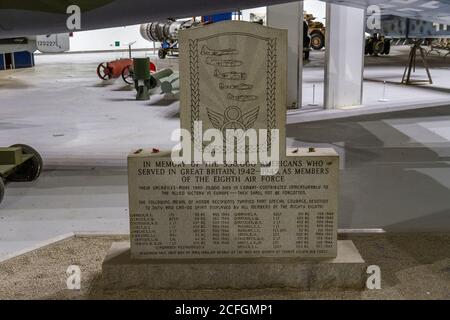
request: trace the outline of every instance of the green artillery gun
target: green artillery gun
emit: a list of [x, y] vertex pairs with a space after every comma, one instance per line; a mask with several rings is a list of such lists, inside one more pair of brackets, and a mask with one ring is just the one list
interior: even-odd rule
[[0, 203], [2, 202], [5, 191], [5, 184], [8, 182], [27, 182], [36, 180], [41, 174], [43, 163], [42, 159], [38, 152], [30, 146], [18, 144], [5, 148], [0, 148]]
[[133, 76], [136, 90], [137, 91], [136, 100], [150, 100], [150, 93], [149, 91], [157, 87], [161, 86], [161, 80], [165, 78], [169, 77], [174, 73], [172, 69], [164, 69], [158, 72], [151, 74], [150, 71], [150, 62], [148, 58], [134, 58], [134, 72]]

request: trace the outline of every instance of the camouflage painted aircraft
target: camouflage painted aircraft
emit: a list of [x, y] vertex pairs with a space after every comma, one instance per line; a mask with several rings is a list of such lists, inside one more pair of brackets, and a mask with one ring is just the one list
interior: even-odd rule
[[[366, 8], [370, 5], [378, 5], [381, 10], [381, 29], [376, 31], [384, 35], [396, 38], [441, 38], [450, 37], [450, 0], [378, 0], [344, 0], [339, 2], [340, 4], [362, 8]], [[328, 2], [338, 2], [334, 0], [325, 0]]]
[[432, 38], [450, 38], [450, 24], [444, 24], [435, 22], [390, 15], [384, 15], [381, 20], [381, 29], [376, 31], [383, 35], [395, 38], [409, 39]]
[[[376, 29], [372, 29], [366, 28], [366, 32], [371, 35], [366, 40], [365, 53], [373, 55], [384, 54], [389, 54], [391, 45], [391, 39], [397, 39], [397, 43], [404, 43], [403, 40], [409, 40], [414, 41], [418, 39], [427, 39], [426, 43], [431, 44], [430, 39], [439, 39], [450, 38], [450, 0], [349, 0], [342, 0], [341, 4], [363, 8], [367, 8], [371, 5], [377, 5], [381, 10], [380, 28]], [[445, 39], [443, 47], [448, 48], [448, 43]], [[329, 2], [336, 2], [333, 0], [325, 0]], [[368, 14], [374, 12], [368, 9]]]
[[[17, 39], [29, 39], [29, 36], [72, 32], [67, 27], [68, 14], [66, 9], [71, 5], [78, 5], [81, 10], [81, 30], [88, 30], [137, 24], [169, 17], [184, 17], [204, 15], [239, 9], [243, 9], [289, 2], [289, 0], [151, 0], [0, 0], [0, 39], [8, 39], [17, 45]], [[366, 9], [370, 5], [377, 5], [381, 7], [383, 16], [392, 16], [408, 18], [409, 23], [395, 22], [389, 25], [401, 33], [408, 32], [412, 38], [414, 29], [406, 26], [416, 20], [433, 22], [436, 30], [442, 30], [441, 34], [446, 34], [450, 24], [450, 0], [324, 0], [328, 2]], [[428, 29], [419, 23], [416, 36], [426, 34]], [[58, 42], [58, 37], [54, 36], [50, 42], [46, 42], [45, 38], [40, 41], [44, 44]], [[66, 38], [60, 36], [59, 43], [66, 43]], [[53, 50], [58, 50], [58, 46], [54, 46]]]
[[394, 15], [419, 20], [432, 21], [443, 24], [450, 24], [450, 0], [337, 0], [326, 0], [326, 2], [338, 2], [344, 5], [362, 8], [366, 8], [370, 5], [378, 5], [382, 11], [382, 15]]

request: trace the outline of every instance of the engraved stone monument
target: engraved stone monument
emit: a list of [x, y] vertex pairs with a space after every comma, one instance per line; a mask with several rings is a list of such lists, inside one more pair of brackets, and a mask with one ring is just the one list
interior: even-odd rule
[[[231, 129], [268, 129], [270, 134], [270, 129], [278, 129], [281, 137], [285, 136], [286, 111], [287, 53], [287, 31], [259, 26], [255, 24], [243, 22], [225, 22], [211, 25], [206, 28], [201, 28], [180, 32], [180, 77], [184, 87], [181, 91], [181, 127], [194, 132], [194, 122], [201, 120], [203, 124], [203, 130], [214, 128], [222, 130]], [[285, 139], [280, 139], [280, 151], [285, 154]], [[268, 137], [268, 146], [270, 150], [270, 137]]]
[[[262, 163], [175, 163], [171, 158], [171, 151], [139, 150], [128, 157], [130, 224], [130, 243], [114, 244], [103, 266], [103, 277], [109, 287], [182, 288], [249, 288], [274, 286], [305, 288], [328, 286], [360, 287], [364, 271], [362, 259], [351, 242], [337, 242], [337, 231], [339, 157], [333, 149], [298, 149], [287, 151], [285, 145], [286, 105], [287, 31], [270, 28], [251, 23], [231, 21], [180, 31], [180, 51], [181, 127], [192, 133], [193, 149], [204, 151], [208, 144], [200, 137], [210, 128], [224, 133], [231, 129], [255, 129], [268, 135], [256, 146], [270, 153], [277, 152], [277, 174], [262, 175]], [[279, 141], [273, 140], [272, 129], [279, 129]], [[257, 150], [247, 149], [232, 151], [251, 153]], [[201, 120], [201, 132], [196, 128]]]

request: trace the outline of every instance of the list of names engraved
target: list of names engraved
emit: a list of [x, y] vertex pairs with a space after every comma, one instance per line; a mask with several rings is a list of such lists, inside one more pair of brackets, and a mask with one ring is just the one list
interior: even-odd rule
[[293, 156], [281, 161], [279, 173], [273, 176], [261, 176], [258, 165], [174, 165], [169, 158], [136, 156], [129, 158], [130, 190], [130, 209], [132, 256], [136, 258], [201, 258], [236, 257], [331, 257], [336, 255], [337, 201], [338, 156], [309, 157]]

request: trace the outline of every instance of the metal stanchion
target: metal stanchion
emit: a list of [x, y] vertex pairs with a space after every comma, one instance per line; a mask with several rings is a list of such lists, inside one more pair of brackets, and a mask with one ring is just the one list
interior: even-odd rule
[[308, 106], [317, 106], [319, 105], [315, 103], [315, 92], [316, 86], [317, 85], [313, 84], [313, 101], [310, 105], [309, 103]]
[[383, 89], [383, 93], [382, 98], [381, 98], [377, 101], [382, 102], [389, 102], [389, 100], [386, 95], [387, 92], [386, 89], [387, 84], [385, 80], [384, 82]]

